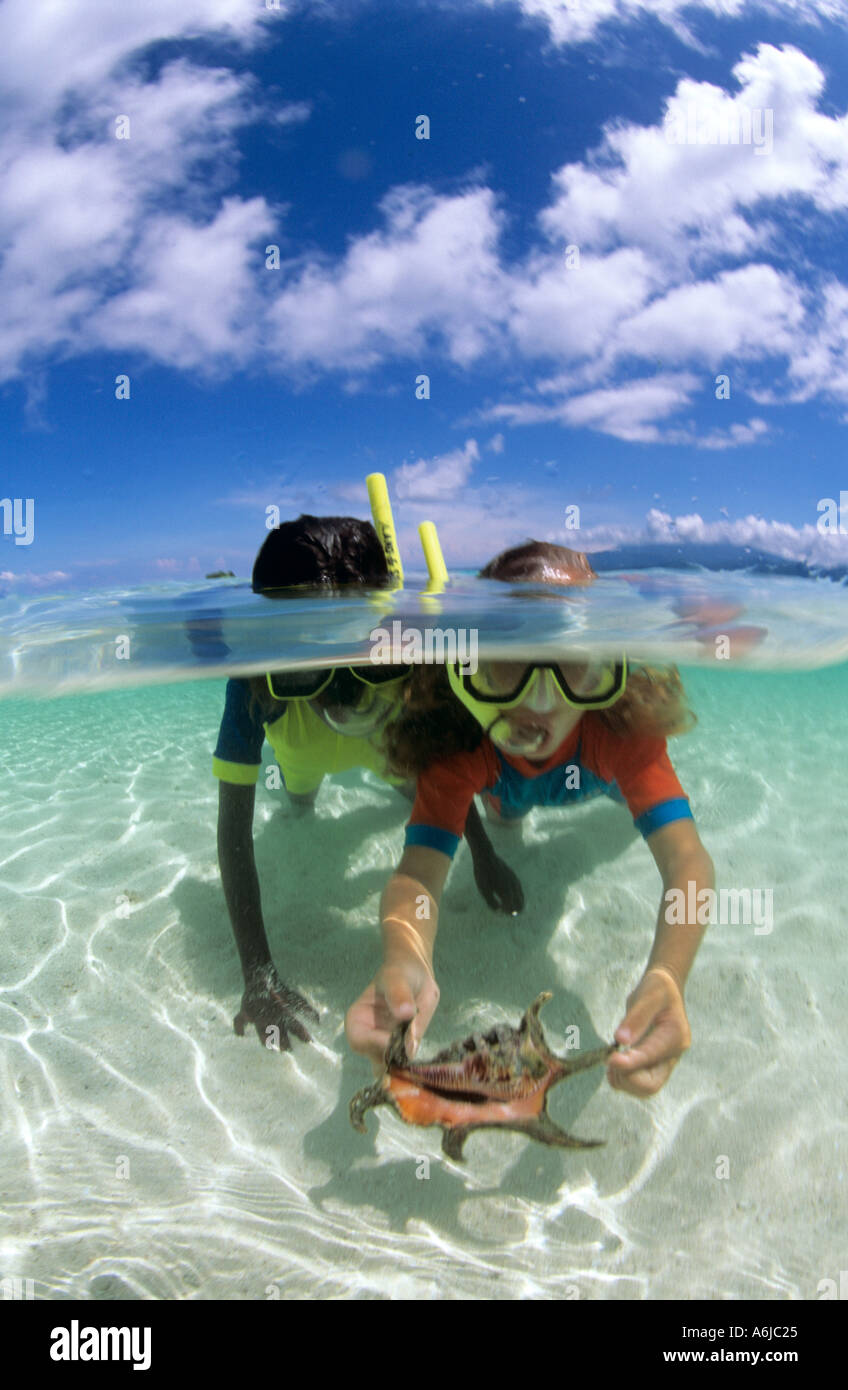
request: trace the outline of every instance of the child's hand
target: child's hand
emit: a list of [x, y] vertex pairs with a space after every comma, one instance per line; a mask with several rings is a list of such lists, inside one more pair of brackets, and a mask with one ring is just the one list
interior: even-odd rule
[[246, 1026], [252, 1023], [261, 1042], [271, 1050], [288, 1051], [291, 1045], [288, 1034], [292, 1033], [304, 1042], [311, 1042], [310, 1034], [297, 1017], [299, 1013], [315, 1022], [319, 1022], [319, 1015], [305, 997], [283, 983], [272, 963], [255, 968], [247, 978], [240, 1011], [234, 1019], [234, 1030], [238, 1036], [244, 1036]]
[[691, 1034], [681, 991], [672, 974], [663, 967], [651, 967], [628, 999], [626, 1016], [615, 1032], [616, 1042], [632, 1045], [627, 1052], [613, 1053], [609, 1060], [607, 1074], [611, 1086], [639, 1097], [655, 1094], [665, 1083], [683, 1052], [691, 1045]]
[[403, 1020], [414, 1019], [406, 1038], [407, 1052], [413, 1056], [438, 1004], [439, 989], [431, 973], [417, 957], [410, 955], [383, 966], [359, 998], [347, 1012], [345, 1025], [348, 1042], [353, 1050], [367, 1054], [380, 1072], [391, 1033]]
[[473, 869], [476, 884], [481, 895], [492, 909], [514, 916], [518, 914], [524, 906], [524, 896], [520, 881], [512, 869], [500, 858], [492, 852], [490, 857], [476, 856], [473, 862]]

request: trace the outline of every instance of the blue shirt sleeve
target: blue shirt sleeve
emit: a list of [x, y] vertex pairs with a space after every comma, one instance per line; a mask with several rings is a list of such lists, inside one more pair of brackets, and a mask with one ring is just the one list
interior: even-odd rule
[[241, 679], [231, 679], [227, 681], [225, 706], [213, 759], [213, 774], [222, 780], [247, 784], [255, 783], [258, 779], [263, 744], [265, 736], [264, 725], [258, 711], [251, 713], [251, 695], [249, 683]]

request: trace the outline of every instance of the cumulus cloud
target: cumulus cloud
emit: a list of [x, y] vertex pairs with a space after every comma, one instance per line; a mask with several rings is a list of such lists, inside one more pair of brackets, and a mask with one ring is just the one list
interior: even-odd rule
[[[204, 225], [194, 225], [175, 215], [153, 217], [146, 223], [142, 237], [130, 255], [132, 287], [116, 295], [92, 315], [88, 326], [92, 341], [105, 347], [140, 350], [170, 365], [207, 372], [247, 362], [258, 348], [257, 322], [259, 299], [255, 286], [251, 242], [271, 231], [272, 219], [263, 198], [249, 200], [226, 199], [217, 217]], [[174, 303], [181, 304], [181, 315], [174, 315]]]
[[[621, 244], [644, 247], [673, 264], [703, 263], [711, 258], [747, 255], [774, 240], [772, 223], [756, 224], [745, 214], [765, 200], [802, 196], [824, 212], [848, 206], [848, 117], [829, 117], [816, 109], [824, 87], [824, 75], [816, 63], [790, 44], [779, 47], [764, 43], [733, 66], [732, 75], [740, 89], [733, 95], [713, 84], [682, 78], [666, 105], [663, 120], [652, 127], [626, 123], [609, 128], [600, 147], [588, 161], [566, 164], [554, 174], [555, 199], [539, 220], [549, 237], [602, 249]], [[754, 113], [769, 113], [773, 147], [753, 143], [759, 129]], [[721, 132], [738, 135], [740, 143], [721, 143]]]
[[[839, 282], [830, 285], [826, 300], [768, 261], [778, 239], [774, 223], [755, 214], [764, 202], [805, 199], [820, 211], [832, 211], [840, 201], [848, 167], [847, 119], [818, 112], [824, 79], [819, 67], [795, 48], [763, 44], [735, 66], [735, 95], [711, 84], [680, 80], [662, 121], [650, 126], [616, 123], [585, 161], [565, 165], [552, 176], [552, 200], [538, 218], [548, 244], [509, 266], [499, 249], [504, 215], [487, 187], [442, 196], [423, 186], [397, 188], [379, 205], [384, 227], [354, 240], [340, 261], [310, 255], [296, 268], [270, 311], [273, 359], [283, 366], [364, 372], [388, 360], [438, 351], [469, 370], [487, 359], [550, 360], [568, 371], [534, 383], [536, 399], [496, 404], [476, 416], [520, 425], [556, 420], [643, 442], [692, 440], [705, 448], [724, 449], [762, 437], [760, 425], [742, 422], [697, 436], [659, 427], [694, 396], [693, 371], [728, 371], [735, 365], [734, 391], [763, 389], [743, 368], [759, 362], [785, 378], [781, 399], [844, 390], [844, 324]], [[754, 108], [773, 112], [773, 145], [689, 144], [668, 137], [668, 122], [686, 120], [695, 108], [717, 131], [745, 133], [744, 116]], [[623, 381], [637, 359], [661, 365], [656, 376]], [[748, 121], [751, 138], [766, 129]]]
[[[531, 469], [521, 483], [505, 482], [491, 487], [474, 481], [473, 465], [479, 461], [472, 439], [461, 450], [400, 467], [388, 479], [402, 560], [408, 572], [423, 572], [424, 566], [417, 531], [425, 501], [427, 517], [435, 521], [449, 569], [480, 565], [502, 550], [530, 538], [574, 546], [576, 532], [566, 528], [565, 504], [551, 492], [550, 480], [557, 468], [544, 463], [545, 495], [540, 497]], [[697, 513], [674, 515], [657, 507], [626, 520], [602, 521], [579, 529], [579, 547], [591, 553], [623, 546], [709, 544], [745, 547], [827, 568], [848, 564], [848, 531], [819, 531], [817, 500], [810, 497], [809, 520], [794, 524], [752, 515], [731, 519], [726, 508], [719, 508], [722, 520], [710, 520]], [[296, 493], [287, 489], [284, 498], [272, 479], [241, 496], [223, 499], [229, 507], [240, 500], [257, 511], [276, 501], [287, 514], [327, 511], [345, 513], [352, 507], [367, 514], [367, 494], [363, 483], [332, 483], [321, 489], [307, 477]], [[629, 507], [626, 497], [609, 492], [594, 508], [618, 512]], [[408, 490], [399, 486], [402, 468], [415, 469]], [[757, 435], [762, 422], [751, 421], [747, 426]]]
[[[579, 533], [580, 548], [590, 553], [622, 547], [666, 545], [677, 548], [686, 545], [721, 545], [758, 550], [791, 561], [800, 561], [827, 569], [848, 565], [848, 534], [819, 532], [815, 519], [798, 525], [751, 515], [736, 519], [709, 520], [697, 513], [675, 515], [654, 507], [640, 522], [605, 524], [582, 528]], [[564, 526], [549, 531], [537, 526], [537, 538], [549, 539], [562, 544], [574, 544], [575, 531], [566, 531]], [[816, 518], [815, 504], [811, 504], [811, 515]]]
[[524, 356], [549, 357], [568, 362], [601, 354], [617, 324], [628, 315], [643, 307], [652, 295], [665, 281], [658, 264], [653, 266], [641, 248], [623, 248], [606, 255], [582, 254], [577, 268], [567, 269], [565, 255], [535, 254], [523, 265], [516, 267], [509, 278], [509, 332]]
[[[848, 404], [848, 286], [830, 278], [823, 286], [815, 331], [805, 335], [794, 346], [790, 364], [791, 400], [804, 401], [820, 394], [825, 394]], [[842, 418], [848, 421], [848, 414]]]
[[[0, 243], [3, 247], [0, 288], [5, 310], [0, 342], [0, 379], [12, 379], [43, 354], [85, 352], [102, 345], [143, 348], [162, 360], [194, 365], [196, 354], [183, 350], [195, 327], [205, 331], [201, 301], [214, 304], [217, 275], [223, 278], [224, 317], [230, 322], [250, 313], [249, 288], [243, 269], [245, 248], [264, 232], [271, 216], [262, 199], [218, 205], [219, 185], [235, 157], [235, 132], [254, 116], [249, 79], [222, 68], [200, 67], [183, 58], [166, 63], [149, 79], [127, 61], [152, 41], [213, 33], [247, 41], [260, 35], [259, 8], [248, 0], [190, 0], [174, 8], [164, 0], [150, 0], [143, 6], [110, 6], [91, 0], [72, 0], [46, 7], [9, 0], [0, 9], [0, 82], [4, 120], [0, 162]], [[234, 335], [223, 328], [212, 348], [226, 354], [234, 348]], [[180, 209], [165, 217], [161, 208], [179, 192]], [[118, 138], [117, 117], [128, 117], [127, 138]]]
[[400, 500], [418, 500], [445, 499], [455, 497], [469, 480], [474, 465], [480, 458], [478, 445], [474, 439], [468, 439], [464, 446], [430, 459], [420, 459], [411, 464], [403, 464], [393, 473], [393, 489]]
[[439, 196], [425, 186], [403, 186], [393, 189], [378, 205], [386, 227], [355, 239], [340, 264], [313, 256], [294, 274], [269, 311], [270, 349], [276, 362], [296, 366], [304, 364], [360, 371], [392, 356], [421, 357], [431, 337], [450, 360], [467, 367], [494, 344], [503, 315], [503, 273], [496, 248], [501, 224], [492, 191], [479, 187], [457, 196]]
[[690, 285], [676, 287], [620, 322], [614, 346], [616, 356], [661, 357], [668, 362], [689, 362], [699, 359], [714, 368], [731, 359], [753, 360], [792, 353], [805, 312], [800, 289], [790, 278], [767, 265], [754, 264]]
[[[262, 111], [258, 92], [242, 69], [198, 65], [185, 56], [156, 65], [138, 59], [155, 40], [222, 36], [243, 46], [257, 42], [287, 11], [266, 11], [253, 0], [150, 0], [142, 7], [79, 0], [48, 7], [8, 0], [0, 9], [0, 102], [8, 109], [0, 155], [0, 290], [6, 310], [0, 341], [0, 381], [48, 358], [102, 349], [139, 354], [179, 369], [218, 373], [258, 363], [289, 378], [335, 371], [353, 390], [366, 374], [401, 358], [423, 371], [440, 358], [467, 372], [505, 363], [529, 382], [524, 400], [496, 402], [479, 416], [516, 425], [554, 421], [641, 442], [688, 441], [716, 450], [749, 443], [764, 435], [757, 417], [696, 434], [676, 417], [719, 370], [733, 374], [734, 390], [760, 402], [827, 396], [848, 405], [848, 286], [807, 266], [802, 280], [774, 262], [782, 205], [833, 215], [848, 208], [848, 117], [825, 113], [823, 70], [795, 47], [761, 44], [737, 63], [726, 87], [682, 78], [656, 124], [610, 123], [597, 149], [553, 172], [549, 204], [538, 214], [538, 245], [509, 263], [501, 245], [510, 212], [479, 177], [458, 194], [405, 183], [381, 197], [370, 230], [351, 237], [343, 254], [286, 247], [278, 276], [264, 267], [265, 241], [285, 242], [278, 229], [286, 207], [230, 195], [239, 132]], [[675, 25], [694, 8], [672, 0], [524, 1], [525, 12], [545, 19], [558, 42], [646, 9]], [[737, 126], [753, 110], [773, 112], [773, 146], [681, 141], [693, 108], [717, 128]], [[421, 459], [398, 473], [407, 495], [438, 496], [442, 464]], [[771, 9], [840, 17], [848, 6], [772, 0]], [[288, 126], [310, 119], [310, 104], [300, 100], [272, 117]], [[447, 456], [446, 474], [474, 465], [465, 447]], [[707, 0], [704, 10], [741, 12], [742, 0]], [[115, 139], [118, 115], [130, 117], [130, 140]]]
[[[689, 402], [699, 383], [693, 375], [660, 373], [652, 377], [632, 380], [620, 385], [571, 395], [557, 402], [547, 404], [527, 402], [514, 405], [502, 404], [483, 412], [487, 418], [506, 419], [513, 424], [531, 424], [555, 421], [574, 427], [594, 428], [619, 438], [635, 442], [657, 442], [661, 433], [654, 422], [669, 416]], [[568, 390], [568, 377], [543, 382], [540, 388], [549, 394], [559, 387]]]
[[[252, 0], [181, 0], [177, 7], [169, 0], [146, 0], [143, 5], [117, 5], [99, 0], [54, 0], [50, 4], [33, 5], [27, 0], [5, 0], [0, 10], [0, 86], [5, 100], [29, 120], [35, 113], [50, 114], [59, 98], [71, 90], [81, 92], [102, 82], [130, 55], [159, 40], [220, 34], [245, 42], [256, 36], [269, 14]], [[290, 8], [286, 0], [281, 0], [282, 14]]]
[[[782, 202], [830, 214], [848, 207], [848, 118], [819, 112], [825, 79], [819, 67], [794, 47], [762, 44], [732, 69], [739, 89], [733, 96], [712, 84], [680, 80], [661, 121], [652, 126], [615, 123], [585, 160], [564, 165], [552, 175], [552, 202], [539, 213], [539, 224], [552, 246], [510, 271], [510, 333], [527, 357], [546, 356], [568, 365], [568, 372], [535, 382], [535, 400], [499, 404], [482, 415], [519, 425], [552, 420], [589, 425], [619, 437], [644, 442], [692, 442], [707, 448], [728, 448], [763, 434], [751, 421], [703, 435], [656, 428], [678, 406], [688, 405], [694, 386], [681, 375], [674, 384], [669, 368], [732, 372], [734, 384], [760, 403], [808, 399], [820, 394], [848, 403], [848, 287], [805, 266], [805, 283], [768, 260], [779, 247], [777, 212]], [[729, 135], [752, 136], [766, 127], [750, 119], [757, 110], [773, 117], [773, 146], [718, 143], [718, 136]], [[614, 382], [638, 359], [662, 365], [655, 379]], [[749, 369], [759, 362], [775, 384], [764, 388]], [[689, 133], [703, 130], [717, 142], [686, 144]], [[568, 273], [568, 248], [579, 245], [579, 266]], [[563, 398], [557, 405], [543, 398], [559, 391]]]
[[646, 516], [644, 530], [638, 538], [657, 543], [694, 544], [727, 543], [760, 549], [787, 559], [796, 559], [823, 566], [843, 565], [848, 559], [848, 535], [821, 533], [814, 522], [797, 527], [790, 524], [751, 515], [737, 520], [708, 521], [696, 513], [673, 517], [658, 509], [652, 509]]
[[479, 0], [489, 7], [517, 6], [527, 17], [544, 22], [553, 43], [560, 45], [578, 44], [594, 38], [600, 29], [609, 22], [625, 23], [651, 15], [669, 28], [684, 42], [697, 44], [689, 22], [695, 22], [701, 13], [721, 18], [741, 16], [753, 10], [767, 15], [787, 17], [799, 22], [816, 25], [825, 18], [837, 21], [848, 21], [848, 4], [843, 0], [686, 0]]

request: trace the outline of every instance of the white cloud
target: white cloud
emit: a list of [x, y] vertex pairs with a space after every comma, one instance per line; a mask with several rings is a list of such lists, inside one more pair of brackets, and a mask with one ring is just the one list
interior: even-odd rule
[[464, 446], [430, 459], [420, 459], [413, 463], [401, 465], [392, 475], [392, 491], [399, 500], [418, 500], [445, 499], [456, 497], [469, 480], [474, 465], [481, 455], [475, 439], [468, 439]]
[[271, 351], [280, 365], [298, 367], [304, 364], [330, 369], [365, 370], [392, 356], [423, 359], [431, 334], [452, 361], [466, 367], [495, 344], [503, 314], [503, 275], [496, 249], [500, 223], [492, 191], [476, 187], [456, 197], [439, 197], [423, 186], [404, 186], [393, 189], [379, 204], [387, 227], [355, 239], [338, 265], [312, 256], [278, 297], [269, 313]]
[[[247, 202], [227, 198], [214, 221], [197, 227], [176, 216], [153, 217], [146, 223], [141, 241], [131, 254], [133, 287], [114, 297], [90, 318], [88, 328], [92, 342], [115, 349], [135, 349], [180, 368], [211, 372], [221, 363], [231, 366], [248, 360], [259, 346], [257, 327], [260, 303], [255, 284], [251, 243], [271, 232], [272, 219], [262, 198]], [[175, 304], [182, 306], [179, 317], [174, 312]]]
[[[397, 473], [388, 480], [402, 560], [407, 573], [424, 572], [424, 563], [417, 532], [425, 500], [427, 516], [435, 522], [449, 569], [484, 563], [500, 551], [532, 537], [574, 547], [575, 531], [566, 529], [564, 507], [551, 502], [550, 486], [542, 500], [532, 481], [475, 487], [470, 478], [470, 463], [476, 462], [468, 442], [463, 450], [428, 461], [417, 461], [438, 478], [437, 488], [402, 493], [397, 484]], [[674, 515], [655, 506], [643, 516], [580, 527], [578, 545], [589, 553], [621, 546], [652, 544], [721, 544], [755, 548], [791, 560], [801, 560], [827, 568], [848, 564], [848, 534], [818, 532], [816, 499], [810, 497], [810, 521], [797, 525], [750, 515], [731, 520], [726, 508], [720, 508], [723, 520], [709, 521], [697, 513]], [[251, 506], [259, 514], [269, 501], [277, 501], [288, 514], [322, 512], [367, 514], [367, 498], [364, 483], [332, 484], [321, 493], [308, 478], [295, 496], [279, 497], [274, 482], [224, 500], [229, 507], [238, 502]], [[596, 516], [601, 507], [620, 511], [629, 505], [625, 496], [611, 493], [593, 505]], [[756, 437], [762, 422], [750, 421], [748, 426]], [[549, 481], [553, 470], [542, 465]]]
[[554, 43], [561, 45], [581, 43], [594, 37], [603, 25], [611, 21], [623, 23], [650, 15], [666, 25], [685, 42], [696, 43], [688, 22], [696, 19], [699, 11], [722, 19], [756, 13], [785, 17], [800, 22], [817, 25], [821, 19], [848, 20], [848, 4], [843, 0], [479, 0], [489, 7], [517, 4], [524, 14], [545, 24]]
[[646, 516], [644, 530], [635, 538], [657, 543], [692, 544], [727, 543], [761, 549], [788, 559], [802, 559], [814, 564], [833, 566], [848, 562], [848, 535], [820, 533], [814, 521], [799, 527], [751, 515], [740, 519], [709, 522], [697, 514], [674, 516], [653, 508]]
[[[231, 323], [250, 310], [246, 275], [223, 269], [227, 257], [243, 258], [247, 246], [270, 222], [264, 200], [218, 205], [218, 187], [235, 155], [234, 133], [253, 115], [249, 80], [226, 70], [195, 66], [184, 58], [166, 63], [151, 81], [126, 67], [126, 59], [152, 40], [216, 32], [246, 40], [260, 35], [259, 9], [247, 0], [189, 0], [176, 8], [162, 0], [150, 0], [143, 6], [118, 6], [79, 0], [33, 6], [9, 0], [0, 9], [0, 80], [6, 117], [0, 155], [0, 243], [3, 247], [0, 287], [5, 319], [0, 337], [0, 379], [12, 378], [42, 354], [86, 352], [106, 339], [113, 346], [140, 346], [167, 361], [180, 361], [174, 342], [211, 323], [216, 287], [202, 270], [223, 274], [224, 306]], [[129, 139], [116, 139], [115, 117], [129, 116]], [[234, 335], [223, 329], [215, 346], [226, 353], [234, 347]], [[181, 209], [167, 217], [161, 207], [179, 191]], [[165, 241], [171, 244], [170, 264], [158, 264]], [[207, 171], [203, 180], [194, 176], [200, 162]], [[173, 274], [182, 248], [182, 275]], [[208, 167], [222, 171], [210, 180]], [[132, 322], [131, 304], [140, 312]]]
[[[55, 104], [67, 91], [81, 92], [103, 82], [130, 55], [159, 40], [221, 34], [246, 42], [257, 36], [270, 15], [256, 0], [179, 0], [144, 0], [144, 4], [123, 4], [105, 0], [42, 0], [38, 5], [26, 0], [5, 0], [0, 9], [0, 87], [4, 97], [16, 110], [49, 115]], [[288, 0], [281, 0], [281, 13], [288, 11]]]
[[[507, 419], [514, 424], [530, 424], [554, 421], [577, 428], [593, 428], [631, 442], [656, 442], [662, 437], [654, 421], [666, 418], [688, 403], [699, 384], [697, 378], [689, 374], [659, 373], [653, 377], [629, 381], [620, 385], [574, 395], [553, 404], [520, 403], [515, 405], [500, 405], [483, 412], [485, 418]], [[546, 389], [556, 388], [556, 382], [544, 383]], [[562, 385], [567, 386], [569, 378], [563, 378]]]
[[606, 255], [582, 255], [578, 269], [566, 269], [564, 256], [532, 256], [526, 265], [516, 268], [510, 280], [510, 333], [526, 357], [550, 356], [566, 361], [602, 354], [610, 334], [623, 317], [642, 307], [664, 280], [640, 248], [625, 248]]
[[302, 123], [309, 119], [314, 105], [309, 101], [290, 102], [274, 114], [276, 123], [283, 126]]
[[[831, 278], [818, 285], [811, 265], [803, 269], [812, 282], [802, 288], [793, 275], [768, 263], [769, 254], [779, 247], [776, 224], [756, 215], [765, 200], [775, 218], [782, 199], [796, 210], [800, 202], [827, 214], [848, 207], [848, 117], [825, 116], [817, 109], [825, 81], [820, 68], [795, 48], [762, 44], [733, 68], [739, 91], [733, 96], [710, 84], [681, 80], [667, 106], [667, 117], [685, 124], [692, 109], [713, 119], [713, 131], [745, 131], [742, 113], [773, 112], [773, 144], [768, 154], [752, 145], [690, 145], [670, 142], [663, 122], [647, 127], [620, 123], [609, 127], [599, 148], [583, 162], [565, 165], [553, 175], [553, 199], [538, 220], [554, 249], [534, 255], [510, 272], [510, 329], [524, 356], [546, 355], [567, 367], [566, 372], [535, 382], [536, 397], [563, 396], [559, 403], [536, 399], [500, 404], [481, 413], [481, 418], [508, 420], [517, 425], [552, 420], [587, 425], [629, 440], [691, 442], [705, 448], [729, 448], [763, 434], [753, 422], [704, 432], [656, 428], [692, 396], [681, 377], [673, 387], [670, 367], [731, 374], [734, 395], [746, 389], [760, 403], [807, 399], [823, 394], [848, 403], [848, 287]], [[656, 379], [615, 383], [631, 359], [654, 362], [662, 368]], [[744, 369], [751, 363], [767, 364], [775, 386], [768, 391]], [[580, 268], [567, 270], [566, 246], [580, 245]], [[751, 119], [750, 134], [766, 130]]]
[[815, 331], [807, 334], [798, 341], [793, 350], [790, 371], [793, 387], [791, 398], [795, 400], [806, 400], [817, 394], [827, 394], [848, 404], [848, 286], [831, 279], [823, 288], [820, 312]]
[[34, 588], [51, 587], [59, 583], [64, 583], [71, 580], [72, 576], [69, 572], [58, 570], [42, 573], [30, 571], [18, 572], [5, 570], [0, 572], [0, 581]]
[[753, 264], [738, 270], [726, 271], [712, 280], [674, 288], [619, 324], [614, 343], [615, 356], [655, 357], [659, 354], [669, 363], [700, 361], [717, 368], [732, 359], [754, 360], [792, 352], [805, 314], [800, 289], [791, 279], [768, 265]]
[[769, 424], [760, 418], [754, 417], [745, 422], [736, 422], [725, 428], [714, 428], [706, 432], [698, 431], [691, 427], [684, 429], [666, 429], [663, 435], [663, 442], [675, 445], [685, 445], [713, 451], [719, 451], [763, 441], [769, 432]]
[[[644, 247], [654, 256], [661, 252], [664, 264], [683, 266], [715, 258], [750, 254], [768, 244], [775, 232], [770, 223], [756, 224], [744, 215], [764, 200], [802, 196], [825, 212], [848, 204], [848, 117], [825, 116], [816, 109], [825, 81], [820, 67], [795, 47], [759, 44], [756, 53], [744, 56], [731, 71], [740, 89], [734, 96], [710, 83], [681, 79], [667, 103], [664, 120], [650, 127], [622, 123], [608, 128], [601, 146], [588, 162], [566, 164], [554, 174], [555, 200], [539, 219], [548, 236], [558, 242], [579, 244], [597, 251], [621, 244]], [[746, 118], [755, 134], [753, 112], [772, 112], [773, 147], [770, 153], [752, 144], [676, 143], [681, 131], [688, 133], [690, 108], [697, 114], [695, 133], [725, 124], [743, 131]]]
[[[610, 124], [597, 151], [554, 172], [550, 205], [538, 217], [544, 241], [519, 261], [507, 263], [499, 241], [508, 216], [492, 190], [476, 182], [453, 196], [408, 183], [394, 188], [378, 203], [376, 227], [352, 238], [341, 256], [286, 247], [280, 207], [226, 195], [237, 158], [236, 135], [258, 113], [256, 91], [244, 73], [171, 60], [147, 80], [133, 57], [154, 40], [204, 35], [254, 43], [282, 16], [250, 0], [150, 0], [142, 7], [73, 0], [37, 5], [11, 0], [0, 8], [0, 73], [10, 114], [0, 151], [0, 291], [6, 312], [0, 338], [0, 379], [11, 379], [43, 357], [107, 348], [210, 374], [256, 363], [292, 378], [336, 370], [353, 390], [380, 364], [404, 359], [416, 374], [445, 359], [464, 370], [498, 361], [515, 375], [544, 361], [545, 372], [520, 402], [498, 402], [480, 415], [517, 424], [552, 420], [642, 442], [685, 441], [719, 450], [762, 438], [760, 419], [696, 432], [674, 418], [718, 370], [730, 372], [734, 391], [764, 402], [827, 396], [848, 404], [848, 287], [805, 266], [805, 285], [769, 261], [776, 247], [780, 204], [832, 213], [848, 209], [848, 119], [821, 112], [824, 73], [797, 48], [762, 44], [733, 68], [734, 90], [682, 78], [666, 106], [668, 119], [681, 119], [693, 104], [719, 121], [755, 108], [774, 112], [773, 147], [768, 155], [751, 146], [672, 144], [663, 125]], [[683, 5], [616, 0], [579, 6], [527, 0], [524, 10], [545, 17], [555, 31], [647, 10], [677, 23]], [[400, 487], [439, 489], [439, 465], [421, 459], [399, 475]], [[266, 240], [283, 245], [284, 266], [272, 275], [263, 267]], [[272, 117], [289, 125], [309, 118], [310, 102], [296, 102]], [[747, 363], [772, 364], [773, 389], [745, 377]], [[131, 139], [113, 138], [117, 114], [130, 116]], [[579, 244], [580, 266], [569, 270], [562, 253]], [[472, 466], [461, 449], [446, 468]], [[811, 6], [796, 0], [795, 13], [809, 17]], [[636, 360], [640, 378], [626, 378]]]
[[[580, 528], [578, 546], [589, 554], [625, 546], [662, 545], [719, 545], [755, 549], [792, 561], [803, 561], [812, 565], [831, 568], [848, 564], [848, 534], [823, 534], [817, 529], [815, 504], [811, 503], [811, 522], [796, 525], [751, 515], [732, 520], [710, 521], [695, 513], [674, 516], [657, 508], [651, 509], [641, 522], [612, 523]], [[543, 529], [543, 522], [529, 529], [538, 538], [548, 538], [560, 544], [575, 545], [575, 531], [566, 531], [564, 524], [553, 531]], [[516, 544], [514, 537], [504, 544]]]

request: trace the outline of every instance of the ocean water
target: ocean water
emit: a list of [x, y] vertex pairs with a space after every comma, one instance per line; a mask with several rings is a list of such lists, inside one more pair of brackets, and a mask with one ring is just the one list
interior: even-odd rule
[[[270, 660], [261, 642], [247, 657], [218, 593], [218, 620], [182, 659], [147, 633], [149, 661], [118, 667], [108, 658], [115, 631], [102, 617], [108, 605], [184, 604], [181, 593], [89, 596], [82, 617], [79, 598], [4, 602], [0, 615], [4, 688], [0, 792], [0, 1192], [0, 1278], [30, 1280], [36, 1298], [269, 1299], [273, 1298], [810, 1299], [845, 1266], [848, 1123], [844, 1006], [848, 740], [845, 587], [809, 580], [698, 576], [701, 594], [751, 584], [741, 622], [769, 630], [744, 660], [719, 662], [659, 596], [611, 624], [581, 619], [582, 637], [627, 635], [646, 653], [679, 641], [681, 670], [699, 724], [668, 747], [722, 886], [773, 891], [772, 927], [718, 923], [708, 930], [686, 988], [693, 1045], [659, 1095], [645, 1102], [609, 1088], [602, 1067], [552, 1091], [550, 1114], [572, 1133], [606, 1142], [592, 1151], [546, 1149], [511, 1133], [474, 1133], [461, 1166], [441, 1155], [439, 1130], [407, 1127], [386, 1108], [368, 1114], [366, 1137], [350, 1128], [347, 1102], [371, 1078], [368, 1064], [346, 1048], [342, 1018], [376, 967], [378, 897], [400, 853], [409, 804], [368, 772], [325, 780], [312, 818], [288, 818], [285, 792], [258, 787], [254, 836], [266, 926], [278, 970], [322, 1011], [312, 1044], [279, 1055], [232, 1031], [243, 985], [216, 864], [217, 785], [210, 772], [229, 666]], [[611, 1039], [649, 952], [661, 885], [653, 860], [625, 810], [602, 798], [568, 811], [535, 809], [517, 830], [490, 826], [492, 841], [522, 880], [527, 905], [515, 920], [492, 914], [478, 894], [463, 844], [445, 890], [436, 962], [442, 998], [421, 1055], [494, 1021], [514, 1022], [541, 989], [554, 992], [543, 1019], [553, 1049], [563, 1051], [565, 1026], [579, 1018], [585, 1047]], [[497, 631], [509, 647], [550, 636], [557, 609], [542, 599]], [[305, 633], [322, 632], [326, 658], [362, 635], [338, 630], [329, 608], [306, 604]], [[274, 664], [316, 657], [274, 632]]]

